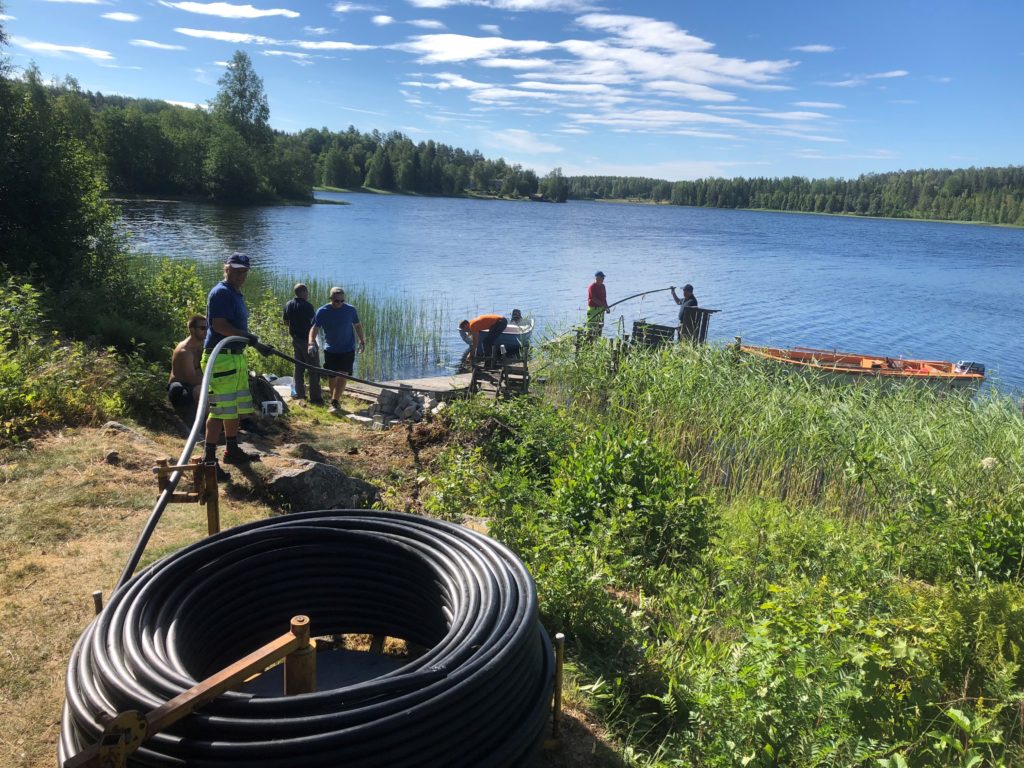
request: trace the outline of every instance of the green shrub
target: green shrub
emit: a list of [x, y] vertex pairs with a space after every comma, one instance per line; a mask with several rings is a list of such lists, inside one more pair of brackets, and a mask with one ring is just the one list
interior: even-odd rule
[[647, 437], [608, 429], [596, 429], [585, 434], [555, 466], [552, 482], [552, 507], [559, 523], [574, 534], [591, 537], [608, 563], [635, 584], [649, 582], [652, 573], [662, 570], [671, 571], [699, 561], [708, 545], [715, 527], [712, 503], [701, 491], [698, 477], [666, 452], [658, 448]]

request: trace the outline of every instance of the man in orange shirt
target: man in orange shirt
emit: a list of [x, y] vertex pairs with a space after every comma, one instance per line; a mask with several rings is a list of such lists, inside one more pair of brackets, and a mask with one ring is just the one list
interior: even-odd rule
[[459, 325], [459, 329], [471, 334], [470, 353], [470, 365], [474, 362], [480, 341], [481, 333], [487, 331], [482, 343], [482, 352], [485, 357], [489, 357], [497, 340], [508, 324], [508, 320], [504, 316], [495, 314], [485, 314], [477, 317], [472, 320], [463, 320]]

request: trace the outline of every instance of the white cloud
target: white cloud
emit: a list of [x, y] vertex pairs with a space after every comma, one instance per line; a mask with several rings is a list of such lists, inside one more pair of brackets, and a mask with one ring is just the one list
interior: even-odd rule
[[394, 48], [420, 55], [418, 62], [423, 63], [460, 62], [484, 58], [493, 58], [504, 53], [534, 53], [551, 49], [554, 45], [543, 41], [529, 40], [514, 41], [498, 37], [480, 38], [456, 34], [439, 34], [414, 37], [409, 42], [393, 46]]
[[19, 47], [38, 53], [59, 56], [72, 55], [79, 56], [96, 61], [106, 61], [113, 60], [114, 56], [108, 51], [86, 47], [66, 45], [32, 40], [20, 37], [10, 37], [11, 43]]
[[616, 128], [630, 128], [652, 130], [672, 128], [692, 124], [707, 124], [729, 126], [744, 126], [751, 125], [744, 120], [699, 112], [679, 110], [663, 110], [648, 109], [644, 110], [626, 111], [616, 113], [596, 114], [581, 113], [568, 115], [576, 123], [600, 125]]
[[478, 28], [482, 31], [492, 35], [499, 36], [501, 35], [501, 30], [498, 25], [490, 24], [481, 24]]
[[952, 82], [953, 78], [948, 76], [930, 76], [929, 79], [934, 82], [945, 84]]
[[809, 44], [807, 45], [796, 46], [790, 49], [793, 50], [808, 53], [828, 53], [836, 51], [833, 46], [824, 44]]
[[261, 55], [272, 57], [284, 57], [289, 58], [297, 64], [301, 66], [308, 66], [313, 64], [313, 57], [309, 54], [300, 52], [269, 49], [261, 51]]
[[862, 77], [853, 77], [839, 81], [824, 81], [819, 84], [832, 87], [856, 87], [864, 84], [867, 81]]
[[688, 51], [705, 51], [715, 47], [710, 43], [679, 28], [673, 23], [661, 21], [644, 17], [593, 13], [579, 17], [576, 22], [587, 29], [608, 32], [625, 42], [645, 48], [659, 48], [675, 52]]
[[736, 100], [736, 95], [700, 84], [666, 80], [656, 80], [645, 84], [648, 89], [659, 92], [672, 94], [689, 100], [700, 101], [727, 102]]
[[556, 132], [571, 135], [589, 135], [591, 132], [585, 129], [580, 128], [576, 127], [567, 127], [563, 128], [559, 128], [555, 129]]
[[0, 21], [11, 21], [17, 19], [17, 17], [7, 14], [0, 13]]
[[139, 21], [141, 17], [133, 13], [117, 12], [108, 13], [102, 14], [102, 18], [114, 21], [123, 22], [135, 22]]
[[341, 41], [296, 41], [294, 44], [298, 47], [307, 50], [347, 50], [351, 51], [360, 50], [371, 50], [377, 47], [373, 45], [359, 44]]
[[724, 177], [736, 175], [736, 168], [766, 164], [746, 161], [730, 161], [688, 160], [643, 164], [626, 164], [606, 163], [596, 160], [591, 163], [574, 165], [566, 163], [562, 167], [565, 175], [589, 175], [634, 176], [671, 180], [693, 180], [703, 178]]
[[919, 101], [914, 99], [891, 99], [888, 103], [903, 105], [914, 105], [919, 103]]
[[278, 41], [264, 36], [242, 33], [224, 31], [202, 30], [187, 28], [175, 28], [174, 31], [180, 34], [196, 38], [211, 39], [238, 44], [247, 43], [261, 45], [277, 45]]
[[831, 87], [855, 87], [863, 85], [869, 80], [874, 79], [887, 79], [904, 77], [910, 74], [905, 70], [892, 70], [890, 71], [870, 74], [856, 75], [851, 75], [846, 79], [839, 81], [825, 82], [819, 83]]
[[130, 45], [140, 47], [162, 50], [187, 50], [185, 46], [161, 43], [144, 39], [136, 39], [130, 41]]
[[395, 22], [395, 20], [393, 17], [386, 15], [374, 15], [371, 20], [373, 24], [380, 26], [384, 26], [389, 25]]
[[368, 11], [375, 10], [372, 6], [347, 2], [337, 2], [332, 6], [332, 10], [336, 13], [347, 13], [355, 11]]
[[436, 20], [422, 19], [414, 19], [407, 22], [410, 25], [424, 29], [432, 29], [437, 30], [446, 28], [444, 23]]
[[249, 4], [239, 5], [223, 2], [202, 3], [198, 2], [169, 2], [165, 0], [160, 0], [161, 5], [192, 13], [234, 19], [250, 19], [277, 16], [283, 16], [287, 18], [298, 18], [300, 13], [286, 9], [258, 9]]
[[43, 0], [46, 2], [91, 5], [97, 5], [104, 4], [106, 0]]
[[173, 105], [190, 109], [201, 109], [205, 111], [209, 110], [209, 106], [205, 104], [200, 104], [193, 102], [164, 99], [165, 102]]
[[817, 120], [829, 117], [824, 114], [815, 112], [793, 111], [788, 112], [765, 112], [762, 116], [774, 119], [798, 121], [799, 122], [811, 120]]
[[816, 109], [844, 109], [845, 105], [839, 103], [831, 102], [807, 101], [799, 101], [794, 103], [795, 106]]
[[421, 8], [442, 8], [471, 5], [501, 10], [514, 11], [565, 11], [574, 12], [589, 9], [593, 4], [577, 0], [407, 0], [411, 5]]
[[543, 59], [532, 58], [528, 59], [519, 59], [496, 57], [497, 58], [481, 59], [476, 62], [479, 66], [490, 68], [529, 69], [541, 69], [549, 66], [552, 63]]
[[563, 147], [542, 140], [529, 131], [517, 129], [504, 129], [490, 134], [493, 141], [489, 142], [494, 146], [513, 151], [530, 154], [542, 154], [562, 152]]
[[313, 27], [307, 26], [302, 29], [309, 34], [316, 35], [324, 35], [328, 34], [333, 30], [323, 27]]

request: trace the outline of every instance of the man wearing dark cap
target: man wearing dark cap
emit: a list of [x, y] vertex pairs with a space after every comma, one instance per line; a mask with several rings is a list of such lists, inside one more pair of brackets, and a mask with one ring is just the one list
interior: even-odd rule
[[690, 283], [682, 287], [683, 294], [682, 299], [676, 294], [675, 286], [671, 287], [671, 294], [676, 304], [680, 306], [678, 317], [680, 326], [679, 331], [680, 339], [693, 339], [696, 331], [698, 313], [694, 311], [698, 306], [698, 302], [693, 292], [693, 287]]
[[[240, 417], [254, 413], [249, 387], [248, 372], [244, 354], [247, 342], [237, 341], [224, 346], [215, 359], [209, 390], [210, 402], [209, 415], [206, 424], [204, 461], [216, 462], [216, 448], [222, 434], [226, 439], [225, 463], [243, 464], [259, 458], [240, 449], [237, 441]], [[201, 363], [205, 372], [212, 349], [226, 337], [239, 336], [246, 338], [258, 349], [265, 350], [255, 335], [248, 333], [248, 311], [241, 289], [249, 273], [250, 261], [246, 254], [236, 253], [230, 256], [224, 265], [224, 278], [208, 294], [207, 311], [208, 326]]]
[[605, 274], [600, 270], [595, 273], [594, 282], [588, 287], [587, 312], [587, 322], [588, 334], [593, 338], [599, 337], [603, 331], [604, 317], [609, 308], [604, 282]]

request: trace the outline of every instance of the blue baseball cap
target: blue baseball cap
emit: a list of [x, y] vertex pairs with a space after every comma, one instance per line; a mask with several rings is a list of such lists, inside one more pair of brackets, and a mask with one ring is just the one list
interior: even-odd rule
[[225, 265], [233, 268], [241, 268], [250, 269], [250, 261], [248, 256], [242, 253], [234, 253], [229, 257], [225, 263]]

